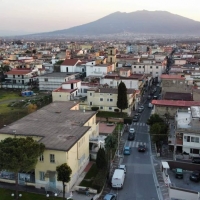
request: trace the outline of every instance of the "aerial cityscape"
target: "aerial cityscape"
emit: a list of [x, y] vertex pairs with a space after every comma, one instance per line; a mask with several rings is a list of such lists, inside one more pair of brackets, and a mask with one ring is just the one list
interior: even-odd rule
[[0, 200], [43, 200], [47, 199], [90, 200], [198, 200], [200, 196], [200, 62], [200, 16], [198, 10], [200, 3], [194, 0], [187, 2], [179, 0], [175, 1], [170, 0], [166, 3], [155, 0], [128, 1], [124, 2], [118, 0], [86, 1], [75, 0], [71, 3], [64, 1], [59, 3], [52, 0], [39, 1], [35, 0], [26, 1], [2, 0], [0, 4], [0, 10], [2, 22], [0, 29]]

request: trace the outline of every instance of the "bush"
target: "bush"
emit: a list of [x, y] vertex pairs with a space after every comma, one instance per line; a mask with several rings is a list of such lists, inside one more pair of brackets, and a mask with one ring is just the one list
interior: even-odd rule
[[99, 107], [91, 107], [92, 111], [98, 111], [99, 109]]
[[132, 124], [132, 118], [130, 117], [126, 118], [124, 118], [124, 124]]
[[97, 174], [95, 178], [94, 179], [92, 186], [93, 188], [97, 190], [98, 193], [100, 193], [103, 187], [106, 180], [107, 171], [105, 170], [100, 170]]

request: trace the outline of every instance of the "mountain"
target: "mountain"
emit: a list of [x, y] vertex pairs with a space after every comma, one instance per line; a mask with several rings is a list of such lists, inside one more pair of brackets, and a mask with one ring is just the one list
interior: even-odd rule
[[42, 34], [55, 35], [59, 34], [64, 35], [92, 35], [113, 34], [127, 32], [139, 33], [154, 34], [200, 34], [200, 22], [168, 12], [164, 11], [150, 11], [142, 10], [144, 11], [139, 11], [128, 13], [120, 12], [116, 12], [102, 18], [93, 22], [74, 27], [67, 29], [54, 31], [52, 32], [44, 33]]
[[0, 36], [12, 36], [19, 35], [32, 34], [30, 32], [22, 31], [18, 31], [4, 30], [0, 30]]

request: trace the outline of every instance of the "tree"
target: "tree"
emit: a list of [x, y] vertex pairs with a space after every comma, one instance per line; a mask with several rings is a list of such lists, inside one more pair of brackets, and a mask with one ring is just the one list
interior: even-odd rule
[[68, 165], [67, 163], [64, 163], [56, 167], [57, 175], [57, 179], [58, 181], [62, 181], [63, 187], [63, 199], [65, 199], [65, 185], [66, 187], [65, 183], [68, 183], [71, 179], [72, 170], [71, 169]]
[[155, 142], [157, 147], [159, 146], [160, 142], [165, 140], [167, 138], [168, 134], [168, 125], [167, 125], [164, 123], [154, 123], [150, 128], [150, 133], [152, 137], [153, 142]]
[[116, 147], [117, 141], [116, 137], [113, 135], [108, 135], [105, 140], [105, 147], [107, 151], [108, 155], [108, 167], [110, 171], [110, 162], [112, 158], [112, 150]]
[[34, 169], [36, 164], [37, 164], [38, 158], [44, 151], [45, 147], [44, 144], [38, 142], [34, 140], [30, 137], [22, 138], [10, 138], [10, 137], [0, 141], [0, 170], [7, 170], [15, 173], [16, 193], [16, 199], [18, 199], [18, 173], [22, 171], [28, 172]]
[[152, 114], [154, 115], [150, 115], [152, 116], [148, 119], [147, 124], [151, 126], [156, 123], [164, 123], [164, 120], [157, 114]]
[[97, 167], [97, 168], [101, 169], [105, 169], [107, 165], [106, 158], [106, 156], [104, 148], [101, 148], [101, 146], [97, 153], [96, 163]]
[[1, 65], [0, 68], [0, 72], [4, 72], [3, 73], [10, 71], [10, 66], [8, 65]]
[[128, 107], [127, 93], [127, 89], [125, 84], [123, 84], [125, 83], [121, 81], [118, 87], [118, 91], [117, 102], [117, 106], [121, 111], [122, 114], [122, 110], [127, 109]]

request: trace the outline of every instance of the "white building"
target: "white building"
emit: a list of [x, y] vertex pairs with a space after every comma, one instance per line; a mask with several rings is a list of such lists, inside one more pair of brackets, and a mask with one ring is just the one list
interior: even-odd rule
[[39, 89], [42, 90], [47, 90], [51, 91], [61, 87], [62, 83], [64, 83], [70, 80], [74, 80], [78, 74], [74, 73], [68, 73], [56, 72], [52, 72], [54, 73], [49, 73], [38, 77], [39, 81]]
[[76, 65], [81, 62], [80, 60], [76, 59], [65, 59], [65, 61], [61, 64], [60, 68], [60, 72], [72, 72], [70, 73], [75, 72], [76, 72]]
[[[175, 148], [177, 149], [178, 147], [182, 146], [182, 152], [186, 152], [187, 153], [191, 156], [199, 156], [200, 152], [200, 132], [199, 134], [200, 126], [200, 122], [199, 124], [200, 118], [200, 107], [198, 106], [190, 106], [192, 107], [188, 109], [189, 110], [184, 112], [178, 111], [175, 117], [176, 128], [175, 133], [176, 138], [175, 139]], [[182, 141], [182, 145], [181, 146], [181, 141]]]
[[158, 78], [159, 82], [160, 81], [160, 77], [161, 75], [165, 70], [165, 66], [162, 65], [162, 63], [157, 63], [155, 62], [151, 64], [141, 63], [139, 63], [132, 65], [132, 72], [138, 74], [149, 74], [154, 78]]

